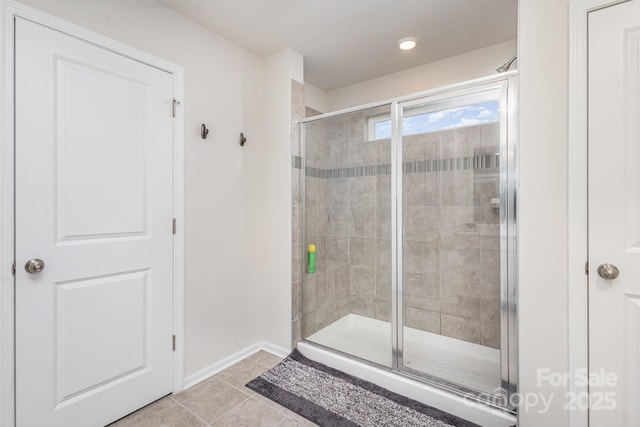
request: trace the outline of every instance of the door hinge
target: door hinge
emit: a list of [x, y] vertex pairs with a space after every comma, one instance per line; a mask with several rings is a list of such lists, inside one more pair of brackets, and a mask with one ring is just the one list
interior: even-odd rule
[[172, 221], [172, 233], [175, 235], [177, 231], [177, 222], [176, 218], [173, 218]]
[[16, 272], [16, 266], [15, 262], [13, 262], [12, 267], [12, 275], [15, 276]]
[[176, 349], [176, 335], [172, 335], [172, 350], [175, 351]]
[[181, 103], [174, 98], [172, 102], [172, 117], [176, 117], [177, 115], [177, 106]]
[[585, 275], [588, 275], [589, 273], [589, 265], [588, 260], [585, 264]]

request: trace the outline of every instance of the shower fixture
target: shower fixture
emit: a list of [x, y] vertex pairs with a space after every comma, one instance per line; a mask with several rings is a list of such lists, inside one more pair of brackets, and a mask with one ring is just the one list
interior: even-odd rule
[[510, 68], [513, 62], [517, 59], [517, 55], [512, 56], [507, 62], [495, 69], [498, 73], [502, 73], [508, 71]]

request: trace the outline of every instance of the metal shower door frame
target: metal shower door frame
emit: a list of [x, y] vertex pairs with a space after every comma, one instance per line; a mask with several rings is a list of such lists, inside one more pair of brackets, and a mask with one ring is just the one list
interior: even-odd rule
[[[517, 219], [516, 205], [517, 173], [516, 151], [517, 77], [515, 71], [489, 79], [467, 83], [433, 93], [420, 94], [410, 99], [399, 100], [391, 103], [392, 136], [391, 150], [392, 208], [392, 257], [392, 370], [416, 378], [464, 397], [510, 411], [515, 412], [512, 396], [517, 392]], [[470, 98], [482, 92], [497, 92], [500, 108], [499, 112], [500, 134], [500, 257], [501, 299], [500, 304], [501, 346], [500, 350], [501, 380], [500, 392], [494, 394], [486, 393], [440, 378], [404, 366], [403, 331], [404, 326], [403, 259], [404, 234], [403, 215], [403, 184], [402, 121], [404, 109], [420, 105], [437, 104], [437, 111], [461, 105], [454, 98]]]

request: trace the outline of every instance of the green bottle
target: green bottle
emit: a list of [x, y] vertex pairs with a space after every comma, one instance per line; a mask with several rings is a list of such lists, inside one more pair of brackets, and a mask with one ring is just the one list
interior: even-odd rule
[[313, 244], [309, 244], [308, 247], [307, 268], [307, 272], [310, 273], [315, 273], [316, 250], [316, 246]]

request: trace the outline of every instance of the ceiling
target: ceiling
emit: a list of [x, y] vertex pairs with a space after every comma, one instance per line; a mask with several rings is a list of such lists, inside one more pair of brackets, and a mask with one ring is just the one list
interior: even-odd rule
[[[305, 80], [321, 89], [328, 91], [516, 38], [517, 0], [155, 0], [257, 55], [265, 56], [287, 47], [292, 48], [305, 57]], [[397, 47], [397, 40], [410, 36], [418, 38], [418, 46], [412, 51], [400, 51]]]

